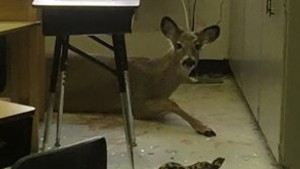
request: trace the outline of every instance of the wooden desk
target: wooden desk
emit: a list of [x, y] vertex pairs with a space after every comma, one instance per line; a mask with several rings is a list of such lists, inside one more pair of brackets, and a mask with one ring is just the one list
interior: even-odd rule
[[20, 116], [24, 116], [22, 115], [28, 116], [32, 116], [35, 109], [33, 108], [35, 107], [26, 106], [18, 104], [0, 100], [0, 124], [4, 123], [5, 121], [9, 121], [9, 120], [18, 118]]
[[5, 35], [9, 33], [12, 33], [16, 31], [21, 31], [19, 30], [26, 29], [28, 27], [33, 26], [39, 24], [39, 22], [29, 21], [23, 21], [25, 22], [19, 21], [0, 21], [0, 36], [3, 35]]
[[79, 8], [86, 7], [98, 7], [96, 8], [103, 7], [138, 7], [140, 4], [140, 0], [83, 0], [85, 1], [81, 0], [34, 0], [33, 4], [34, 6], [43, 7], [49, 7], [53, 8], [57, 7], [61, 8], [62, 7], [81, 7]]
[[0, 101], [0, 158], [0, 168], [3, 168], [12, 165], [15, 161], [24, 156], [30, 154], [31, 150], [31, 142], [32, 124], [34, 112], [35, 109], [33, 107], [25, 106], [19, 104], [9, 103], [11, 102]]
[[34, 106], [36, 109], [34, 119], [32, 146], [33, 150], [38, 151], [38, 128], [39, 114], [44, 113], [45, 91], [45, 72], [46, 67], [44, 53], [44, 40], [39, 22], [39, 16], [37, 10], [32, 8], [32, 0], [0, 0], [0, 38], [4, 40], [6, 48], [7, 72], [8, 82], [5, 89], [4, 96], [9, 98], [14, 102]]

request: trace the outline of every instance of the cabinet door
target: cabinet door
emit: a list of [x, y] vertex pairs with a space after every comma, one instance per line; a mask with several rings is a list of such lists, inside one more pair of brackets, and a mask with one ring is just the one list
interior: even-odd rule
[[263, 1], [259, 0], [234, 0], [231, 4], [231, 30], [230, 53], [231, 56], [230, 61], [231, 67], [234, 73], [236, 79], [254, 115], [258, 119], [259, 90], [259, 72], [262, 43], [262, 39], [263, 5]]
[[258, 109], [259, 105], [259, 83], [260, 59], [262, 51], [262, 28], [263, 18], [260, 16], [263, 16], [263, 6], [264, 4], [262, 0], [245, 0], [245, 26], [244, 31], [245, 29], [244, 40], [244, 58], [242, 64], [242, 74], [241, 78], [243, 86], [242, 85], [243, 92], [252, 112], [257, 119], [259, 119]]
[[264, 15], [263, 33], [263, 37], [260, 77], [261, 88], [260, 89], [260, 105], [259, 122], [265, 136], [269, 145], [275, 156], [278, 160], [279, 154], [278, 148], [280, 143], [281, 121], [282, 104], [283, 94], [283, 82], [284, 74], [283, 70], [284, 66], [284, 55], [285, 33], [285, 25], [284, 0], [271, 0], [271, 7], [274, 13], [273, 15]]

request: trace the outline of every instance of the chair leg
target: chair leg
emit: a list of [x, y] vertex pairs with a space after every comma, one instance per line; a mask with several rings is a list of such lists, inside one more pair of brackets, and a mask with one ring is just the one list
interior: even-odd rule
[[56, 138], [55, 147], [60, 147], [61, 145], [61, 128], [63, 115], [64, 105], [64, 98], [66, 79], [67, 70], [68, 52], [69, 36], [65, 36], [63, 39], [62, 46], [62, 54], [60, 66], [60, 83], [59, 88], [60, 86], [59, 95], [59, 109], [57, 119]]
[[62, 38], [58, 36], [56, 38], [54, 53], [52, 68], [50, 83], [49, 92], [49, 101], [47, 110], [45, 113], [45, 117], [44, 119], [45, 125], [43, 138], [42, 151], [45, 151], [47, 148], [49, 141], [50, 128], [52, 120], [54, 106], [55, 104], [55, 97], [57, 81], [59, 69], [60, 66], [59, 65], [61, 53], [62, 42]]
[[124, 125], [128, 151], [129, 157], [131, 164], [132, 168], [134, 168], [134, 166], [133, 147], [136, 146], [133, 122], [134, 122], [133, 118], [131, 102], [130, 93], [130, 88], [128, 70], [128, 65], [126, 53], [126, 50], [124, 34], [112, 34], [115, 58], [118, 77], [120, 93], [122, 109]]

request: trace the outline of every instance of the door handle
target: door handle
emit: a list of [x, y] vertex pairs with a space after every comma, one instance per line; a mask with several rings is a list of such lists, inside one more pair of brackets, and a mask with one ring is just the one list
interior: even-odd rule
[[266, 14], [270, 16], [268, 17], [273, 17], [271, 16], [275, 15], [275, 13], [273, 7], [273, 0], [267, 0], [266, 3]]

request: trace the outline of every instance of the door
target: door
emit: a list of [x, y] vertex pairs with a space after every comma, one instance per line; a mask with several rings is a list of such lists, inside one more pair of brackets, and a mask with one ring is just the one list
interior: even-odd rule
[[281, 128], [281, 119], [283, 94], [284, 70], [284, 55], [285, 33], [285, 19], [284, 0], [265, 0], [266, 10], [269, 9], [264, 15], [263, 20], [262, 52], [260, 74], [260, 92], [259, 115], [259, 122], [262, 130], [272, 151], [277, 159], [279, 159], [279, 151]]
[[260, 72], [260, 60], [262, 52], [262, 28], [263, 20], [262, 16], [264, 15], [263, 10], [264, 4], [262, 0], [245, 0], [245, 21], [244, 26], [245, 24], [244, 47], [244, 58], [242, 64], [242, 74], [241, 78], [243, 86], [243, 91], [246, 99], [250, 107], [253, 114], [258, 121], [259, 118], [258, 110], [259, 106], [259, 96], [260, 86], [259, 82]]

